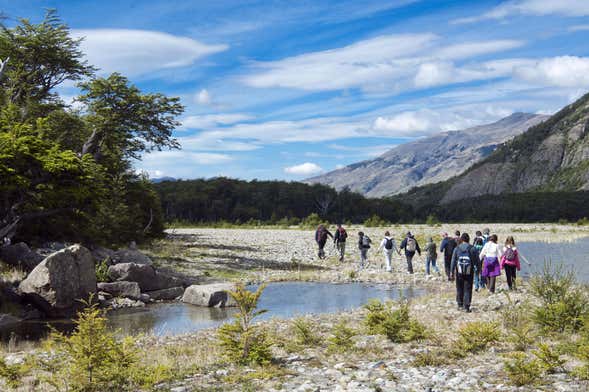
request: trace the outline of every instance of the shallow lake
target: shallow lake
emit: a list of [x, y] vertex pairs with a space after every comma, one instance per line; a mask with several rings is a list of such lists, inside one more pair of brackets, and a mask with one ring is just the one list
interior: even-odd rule
[[[339, 284], [304, 282], [278, 282], [268, 284], [259, 301], [259, 308], [269, 310], [260, 319], [272, 317], [289, 318], [305, 314], [332, 313], [356, 308], [368, 302], [372, 298], [385, 299], [413, 298], [424, 294], [425, 290], [408, 287], [404, 288], [383, 284], [373, 284], [351, 283]], [[141, 308], [116, 310], [109, 313], [110, 325], [126, 334], [148, 333], [160, 336], [180, 334], [217, 326], [231, 318], [236, 308], [207, 308], [178, 303], [161, 303]], [[35, 340], [46, 335], [47, 329], [46, 323], [36, 322], [25, 322], [14, 328], [0, 332], [1, 341], [7, 341], [14, 333], [18, 340]], [[64, 331], [71, 330], [72, 324], [66, 321], [51, 322], [55, 328]], [[255, 290], [258, 286], [251, 286], [250, 289]]]
[[567, 242], [552, 243], [542, 242], [522, 242], [517, 244], [518, 250], [531, 265], [522, 260], [521, 265], [522, 269], [521, 274], [524, 277], [528, 277], [533, 273], [542, 270], [545, 262], [550, 262], [554, 265], [562, 264], [564, 268], [571, 269], [575, 272], [577, 278], [579, 282], [589, 283], [589, 237], [585, 237]]

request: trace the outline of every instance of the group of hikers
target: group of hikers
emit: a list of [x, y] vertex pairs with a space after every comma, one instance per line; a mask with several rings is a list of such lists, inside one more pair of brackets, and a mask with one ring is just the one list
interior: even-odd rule
[[[520, 271], [520, 256], [513, 236], [508, 236], [503, 245], [498, 244], [498, 235], [491, 233], [489, 228], [482, 231], [477, 231], [472, 242], [469, 234], [456, 231], [452, 237], [447, 233], [442, 233], [442, 240], [438, 251], [444, 255], [444, 268], [447, 281], [455, 281], [457, 293], [457, 304], [460, 309], [470, 312], [473, 287], [475, 291], [485, 288], [494, 293], [496, 289], [496, 279], [501, 273], [501, 269], [505, 271], [508, 286], [510, 290], [515, 289], [516, 279], [516, 271]], [[398, 248], [390, 232], [386, 230], [376, 252], [383, 252], [387, 272], [392, 272], [393, 268], [392, 263], [393, 253], [404, 254], [407, 265], [407, 273], [413, 274], [413, 260], [416, 254], [421, 257], [422, 251], [416, 237], [408, 231]], [[318, 257], [322, 259], [326, 258], [324, 247], [331, 237], [338, 252], [340, 262], [344, 262], [348, 234], [341, 224], [337, 224], [337, 228], [334, 235], [323, 225], [319, 225], [315, 233], [315, 240], [318, 246]], [[431, 236], [424, 247], [425, 259], [425, 272], [427, 276], [432, 272], [442, 275], [437, 265], [438, 247]], [[359, 268], [368, 268], [370, 264], [368, 260], [368, 252], [373, 242], [366, 233], [359, 231], [357, 245], [360, 253]]]

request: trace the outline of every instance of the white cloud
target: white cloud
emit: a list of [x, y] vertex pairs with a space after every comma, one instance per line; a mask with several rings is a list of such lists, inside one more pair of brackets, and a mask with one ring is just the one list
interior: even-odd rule
[[206, 89], [202, 89], [196, 94], [195, 99], [196, 103], [200, 104], [201, 105], [210, 105], [212, 102], [212, 98], [210, 93]]
[[585, 57], [567, 56], [561, 56], [539, 60], [533, 63], [529, 62], [526, 64], [514, 67], [514, 76], [527, 81], [543, 85], [563, 87], [589, 87], [589, 58]]
[[569, 27], [569, 29], [568, 30], [572, 32], [583, 31], [589, 31], [589, 24], [584, 24], [586, 25], [576, 25]]
[[393, 132], [397, 135], [408, 135], [413, 136], [424, 131], [431, 129], [432, 125], [428, 119], [424, 115], [417, 112], [405, 112], [389, 117], [379, 117], [374, 121], [373, 128], [378, 131], [389, 131]]
[[99, 67], [102, 73], [120, 72], [128, 76], [144, 75], [165, 69], [188, 66], [192, 64], [198, 59], [211, 54], [226, 50], [228, 45], [208, 45], [187, 37], [182, 37], [156, 31], [119, 29], [86, 29], [72, 31], [73, 37], [84, 37], [81, 48], [90, 63]]
[[[470, 73], [455, 68], [451, 62], [471, 58], [485, 54], [509, 50], [523, 45], [524, 41], [512, 40], [496, 40], [464, 43], [444, 46], [440, 42], [442, 38], [430, 33], [406, 34], [382, 36], [362, 41], [340, 48], [300, 55], [277, 61], [254, 64], [255, 72], [242, 79], [248, 85], [260, 88], [280, 87], [314, 91], [359, 88], [392, 92], [431, 86], [433, 82], [426, 79], [434, 77], [434, 83], [462, 81], [488, 77], [484, 72]], [[431, 73], [444, 71], [443, 75], [436, 76]], [[444, 63], [444, 70], [439, 68]], [[415, 79], [416, 84], [411, 83]]]
[[288, 174], [298, 175], [303, 176], [307, 176], [317, 174], [324, 170], [318, 165], [314, 163], [307, 162], [302, 164], [284, 168], [284, 172]]
[[338, 163], [335, 167], [336, 170], [339, 170], [345, 168], [345, 165], [339, 164]]
[[227, 113], [225, 114], [194, 115], [186, 117], [181, 120], [182, 125], [181, 129], [201, 129], [214, 127], [220, 125], [226, 125], [233, 124], [253, 119], [253, 117], [247, 114], [235, 113]]
[[589, 15], [589, 1], [583, 0], [515, 0], [511, 1], [507, 1], [501, 4], [487, 12], [479, 16], [463, 18], [452, 21], [455, 23], [472, 23], [483, 20], [490, 19], [502, 19], [514, 15], [530, 15], [541, 16], [554, 14], [572, 17]]

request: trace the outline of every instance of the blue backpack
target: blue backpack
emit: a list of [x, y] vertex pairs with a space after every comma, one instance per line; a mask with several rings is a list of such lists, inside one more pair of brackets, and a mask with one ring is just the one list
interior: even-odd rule
[[457, 273], [463, 275], [470, 275], [472, 272], [472, 264], [470, 256], [470, 247], [465, 250], [458, 248], [457, 253], [458, 258], [457, 259]]

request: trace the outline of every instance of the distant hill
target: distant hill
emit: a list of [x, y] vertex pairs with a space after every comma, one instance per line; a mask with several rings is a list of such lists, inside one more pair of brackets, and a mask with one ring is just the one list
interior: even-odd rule
[[158, 178], [155, 178], [151, 179], [151, 182], [154, 183], [159, 183], [167, 181], [176, 181], [177, 179], [173, 177], [162, 177]]
[[511, 194], [538, 192], [559, 194], [589, 190], [589, 93], [572, 104], [567, 106], [543, 122], [534, 126], [497, 150], [462, 174], [449, 180], [428, 186], [420, 187], [412, 190], [402, 198], [418, 205], [450, 204], [463, 199]]
[[414, 187], [446, 180], [460, 174], [491, 153], [500, 145], [525, 131], [530, 127], [548, 118], [549, 116], [521, 113], [516, 113], [491, 124], [483, 125], [459, 131], [445, 132], [397, 146], [376, 159], [361, 162], [306, 180], [307, 183], [319, 183], [331, 186], [339, 190], [347, 188], [370, 197], [382, 197], [405, 192]]

